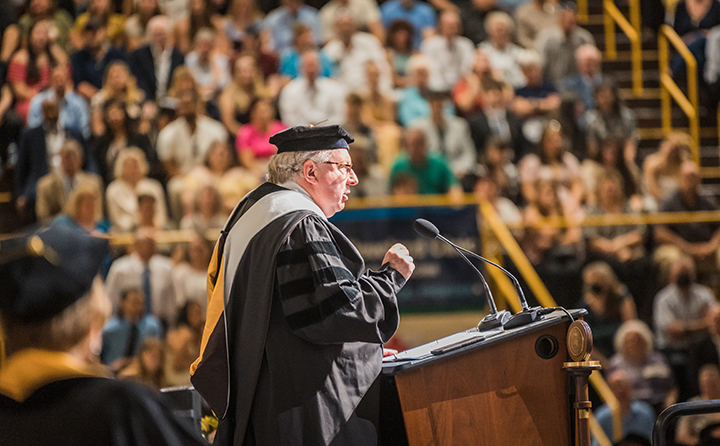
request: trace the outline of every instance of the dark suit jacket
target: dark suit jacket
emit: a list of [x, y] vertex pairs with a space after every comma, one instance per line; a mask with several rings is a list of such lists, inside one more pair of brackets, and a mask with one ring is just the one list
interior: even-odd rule
[[[515, 160], [519, 160], [526, 154], [530, 152], [530, 144], [524, 136], [522, 130], [523, 120], [512, 112], [508, 110], [506, 113], [506, 118], [510, 129], [511, 139], [510, 144], [515, 153]], [[468, 117], [468, 121], [470, 128], [472, 137], [479, 155], [484, 153], [486, 143], [493, 133], [486, 116], [484, 112], [481, 112]]]
[[[43, 126], [38, 126], [26, 130], [22, 135], [18, 152], [18, 159], [15, 170], [15, 189], [17, 197], [25, 197], [28, 202], [34, 206], [36, 191], [36, 183], [40, 178], [48, 173], [48, 163], [45, 136], [45, 130]], [[84, 161], [83, 170], [90, 171], [96, 173], [97, 169], [93, 158], [87, 149], [84, 139], [80, 133], [66, 128], [65, 130], [66, 138], [71, 138], [80, 142], [84, 152]]]
[[[145, 45], [132, 52], [129, 57], [131, 70], [136, 78], [138, 87], [144, 91], [146, 99], [156, 101], [157, 84], [157, 80], [155, 76], [155, 65], [151, 49], [149, 45]], [[168, 74], [167, 87], [169, 89], [172, 75], [176, 68], [184, 63], [184, 55], [174, 47], [171, 54], [171, 66]]]

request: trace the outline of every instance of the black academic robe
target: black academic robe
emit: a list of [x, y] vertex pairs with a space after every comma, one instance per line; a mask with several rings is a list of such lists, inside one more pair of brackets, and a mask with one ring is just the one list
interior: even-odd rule
[[75, 367], [66, 367], [66, 360], [77, 362], [66, 354], [33, 350], [18, 357], [22, 364], [14, 362], [12, 358], [0, 373], [0, 443], [4, 446], [51, 446], [169, 446], [174, 445], [200, 446], [206, 444], [193, 429], [174, 416], [151, 390], [138, 384], [97, 376]]
[[[309, 196], [298, 190], [289, 190], [267, 183], [251, 193], [238, 207], [229, 220], [219, 241], [210, 268], [210, 301], [202, 352], [193, 374], [192, 382], [217, 413], [227, 415], [220, 423], [216, 443], [222, 445], [373, 445], [377, 439], [372, 423], [356, 417], [356, 409], [381, 371], [382, 346], [396, 331], [399, 321], [396, 294], [405, 282], [401, 274], [390, 267], [377, 272], [366, 271], [362, 257], [349, 240], [325, 218]], [[217, 310], [218, 297], [224, 307]]]

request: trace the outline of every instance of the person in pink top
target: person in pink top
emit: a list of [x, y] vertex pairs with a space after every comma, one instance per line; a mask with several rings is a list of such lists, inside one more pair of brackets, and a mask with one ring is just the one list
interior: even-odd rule
[[269, 142], [270, 136], [288, 127], [276, 119], [276, 111], [272, 99], [267, 97], [256, 98], [250, 107], [250, 122], [241, 127], [237, 136], [236, 145], [242, 164], [254, 173], [262, 176], [266, 171], [269, 158], [276, 153], [277, 148]]

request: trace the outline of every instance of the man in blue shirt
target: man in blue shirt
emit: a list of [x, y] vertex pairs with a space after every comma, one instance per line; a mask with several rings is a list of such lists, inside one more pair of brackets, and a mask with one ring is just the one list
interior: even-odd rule
[[310, 28], [316, 45], [320, 46], [322, 43], [322, 29], [318, 11], [314, 8], [303, 4], [303, 0], [282, 0], [281, 6], [269, 13], [264, 20], [262, 26], [263, 30], [269, 31], [272, 38], [273, 49], [279, 54], [284, 50], [292, 46], [294, 25], [298, 23], [304, 24]]
[[162, 334], [161, 324], [156, 317], [150, 314], [145, 314], [144, 294], [141, 288], [128, 288], [122, 294], [119, 306], [119, 314], [106, 323], [102, 332], [102, 349], [100, 357], [103, 363], [111, 366], [114, 371], [118, 371], [128, 364], [131, 359], [138, 353], [141, 345], [149, 337], [161, 338]]
[[59, 125], [64, 128], [68, 128], [83, 135], [86, 139], [90, 137], [89, 122], [89, 115], [85, 101], [81, 96], [74, 92], [69, 77], [68, 67], [63, 63], [52, 70], [49, 88], [40, 92], [33, 97], [30, 103], [27, 124], [28, 127], [36, 127], [42, 124], [43, 120], [42, 109], [42, 105], [45, 100], [58, 100], [60, 110], [59, 115]]
[[[615, 396], [618, 400], [622, 419], [622, 434], [624, 438], [631, 433], [645, 438], [651, 438], [656, 416], [652, 407], [647, 403], [631, 399], [633, 390], [632, 385], [626, 373], [622, 369], [612, 373], [608, 378], [608, 385]], [[602, 405], [595, 413], [595, 417], [610, 441], [612, 442], [614, 438], [614, 434], [612, 412], [608, 405]], [[593, 438], [593, 446], [599, 445], [598, 439]]]
[[414, 30], [413, 47], [418, 50], [425, 34], [433, 31], [436, 25], [436, 14], [432, 7], [423, 2], [414, 0], [390, 0], [381, 5], [381, 14], [383, 25], [388, 30], [393, 21], [401, 19], [407, 21], [413, 25]]

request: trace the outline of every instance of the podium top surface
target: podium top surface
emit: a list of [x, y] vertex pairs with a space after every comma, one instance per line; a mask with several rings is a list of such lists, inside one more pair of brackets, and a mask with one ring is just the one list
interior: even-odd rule
[[[568, 317], [561, 309], [542, 316], [541, 320], [509, 330], [500, 328], [484, 331], [480, 331], [475, 327], [387, 357], [383, 359], [382, 372], [386, 375], [393, 375], [468, 352], [540, 330], [564, 322], [570, 322]], [[587, 315], [586, 309], [568, 310], [574, 319]]]

